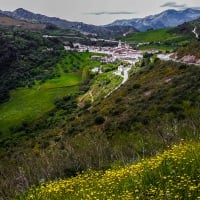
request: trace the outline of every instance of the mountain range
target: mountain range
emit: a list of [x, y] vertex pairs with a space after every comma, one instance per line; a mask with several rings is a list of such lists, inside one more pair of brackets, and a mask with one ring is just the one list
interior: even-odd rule
[[12, 17], [16, 19], [24, 20], [28, 21], [35, 22], [50, 24], [56, 25], [58, 28], [65, 29], [74, 29], [86, 34], [92, 34], [100, 36], [107, 36], [120, 35], [129, 32], [133, 32], [138, 31], [132, 26], [121, 26], [115, 25], [107, 27], [91, 25], [90, 24], [86, 24], [82, 22], [73, 22], [66, 20], [54, 17], [50, 17], [43, 15], [34, 13], [26, 10], [22, 8], [19, 8], [12, 12], [10, 11], [1, 11], [0, 9], [0, 14], [4, 14], [4, 15]]
[[191, 8], [184, 10], [178, 11], [170, 9], [155, 15], [151, 15], [143, 18], [139, 18], [124, 20], [117, 20], [110, 24], [102, 26], [97, 26], [89, 24], [86, 24], [82, 22], [74, 22], [59, 18], [55, 17], [50, 17], [40, 14], [36, 14], [22, 8], [19, 8], [12, 12], [10, 11], [1, 11], [0, 9], [0, 14], [4, 14], [4, 15], [12, 17], [16, 19], [24, 20], [34, 22], [53, 24], [62, 29], [74, 29], [86, 34], [93, 34], [99, 36], [112, 36], [121, 35], [127, 33], [139, 31], [145, 31], [149, 29], [158, 29], [168, 27], [173, 27], [198, 18], [200, 17], [200, 10], [192, 9]]
[[117, 26], [132, 26], [141, 31], [145, 31], [149, 29], [158, 29], [168, 27], [174, 27], [183, 23], [186, 22], [196, 19], [200, 17], [200, 10], [190, 9], [189, 9], [178, 11], [170, 9], [171, 10], [167, 10], [159, 14], [153, 15], [148, 16], [143, 18], [139, 18], [124, 20], [117, 20], [114, 22], [106, 26], [107, 27], [119, 25]]
[[21, 20], [1, 14], [0, 15], [0, 25], [5, 26], [14, 26], [21, 27], [26, 29], [30, 29], [39, 30], [47, 28], [47, 25], [46, 24], [36, 23], [32, 23], [25, 20]]

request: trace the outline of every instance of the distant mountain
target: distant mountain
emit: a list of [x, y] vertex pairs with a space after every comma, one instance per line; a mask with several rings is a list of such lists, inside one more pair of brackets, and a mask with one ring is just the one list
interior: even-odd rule
[[47, 24], [35, 23], [29, 22], [22, 20], [16, 19], [12, 17], [7, 16], [3, 14], [0, 14], [0, 25], [5, 26], [14, 26], [21, 27], [27, 29], [32, 29], [39, 30], [47, 28]]
[[188, 9], [179, 11], [173, 10], [167, 10], [159, 14], [148, 16], [144, 18], [138, 18], [126, 20], [118, 20], [110, 24], [105, 26], [106, 27], [119, 25], [117, 26], [132, 26], [141, 31], [145, 31], [149, 29], [156, 29], [168, 27], [173, 27], [192, 20], [196, 19], [200, 17], [200, 10], [191, 9]]
[[112, 27], [108, 27], [91, 25], [80, 22], [73, 22], [58, 18], [54, 17], [49, 17], [44, 15], [38, 14], [33, 13], [22, 8], [19, 8], [12, 12], [8, 11], [0, 11], [0, 13], [13, 17], [17, 19], [30, 21], [32, 22], [49, 23], [53, 24], [62, 29], [72, 29], [77, 30], [86, 34], [94, 34], [100, 36], [109, 36], [120, 35], [129, 32], [133, 32], [138, 31], [132, 26], [126, 26], [116, 25], [118, 26], [113, 25]]

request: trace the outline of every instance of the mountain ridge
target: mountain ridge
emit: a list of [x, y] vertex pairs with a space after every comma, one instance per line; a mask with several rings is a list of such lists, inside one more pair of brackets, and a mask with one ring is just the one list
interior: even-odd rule
[[130, 26], [115, 26], [109, 27], [97, 26], [89, 24], [86, 24], [82, 22], [74, 22], [63, 19], [62, 19], [55, 17], [50, 17], [40, 14], [36, 14], [22, 8], [18, 8], [12, 12], [10, 11], [0, 11], [1, 14], [4, 14], [8, 16], [13, 17], [16, 19], [31, 21], [32, 22], [49, 23], [53, 24], [62, 29], [70, 29], [77, 30], [83, 33], [87, 34], [91, 34], [99, 36], [112, 36], [118, 34], [123, 34], [129, 32], [133, 32], [137, 31], [134, 27]]
[[47, 24], [37, 23], [29, 22], [25, 20], [21, 20], [17, 19], [14, 18], [1, 13], [0, 16], [0, 25], [5, 26], [15, 26], [25, 28], [27, 29], [40, 30], [47, 28]]
[[183, 10], [178, 11], [173, 9], [166, 10], [160, 13], [154, 15], [150, 15], [143, 18], [124, 19], [120, 19], [113, 22], [113, 23], [101, 26], [94, 25], [81, 22], [75, 22], [64, 19], [61, 19], [57, 17], [51, 17], [41, 14], [37, 14], [22, 8], [19, 8], [13, 11], [4, 11], [0, 10], [0, 14], [3, 14], [12, 17], [16, 19], [30, 21], [28, 22], [50, 23], [62, 29], [70, 29], [77, 30], [85, 34], [91, 34], [97, 36], [104, 36], [109, 37], [126, 34], [131, 32], [144, 31], [151, 29], [157, 29], [169, 27], [174, 27], [182, 24], [186, 22], [194, 20], [200, 17], [200, 9], [194, 9], [190, 8]]
[[186, 22], [194, 20], [200, 17], [200, 10], [188, 8], [184, 10], [178, 11], [172, 9], [166, 10], [158, 14], [154, 15], [150, 15], [146, 17], [142, 18], [136, 18], [125, 20], [117, 20], [110, 24], [106, 25], [106, 27], [115, 25], [119, 25], [123, 26], [124, 25], [129, 26], [133, 26], [137, 29], [141, 31], [145, 31], [149, 29], [158, 29], [168, 27], [174, 27], [183, 23]]

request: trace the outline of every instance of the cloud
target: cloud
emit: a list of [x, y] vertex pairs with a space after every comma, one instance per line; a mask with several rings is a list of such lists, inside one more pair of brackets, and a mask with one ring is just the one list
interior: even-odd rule
[[200, 7], [192, 7], [190, 8], [200, 10]]
[[165, 7], [178, 8], [187, 8], [187, 5], [185, 4], [177, 4], [176, 2], [172, 2], [171, 0], [171, 2], [167, 2], [159, 7]]
[[121, 11], [113, 11], [111, 12], [107, 11], [103, 11], [101, 12], [94, 12], [84, 13], [87, 15], [125, 15], [136, 14], [136, 12]]

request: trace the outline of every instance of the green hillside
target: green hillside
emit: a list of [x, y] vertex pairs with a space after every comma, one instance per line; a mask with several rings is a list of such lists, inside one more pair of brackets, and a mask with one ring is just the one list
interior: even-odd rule
[[[158, 60], [154, 63], [146, 62], [146, 66], [138, 64], [136, 68], [131, 72], [129, 80], [109, 97], [101, 100], [88, 109], [78, 107], [73, 104], [68, 104], [64, 99], [57, 104], [58, 112], [57, 111], [38, 121], [35, 125], [27, 126], [23, 129], [16, 132], [10, 137], [1, 141], [1, 158], [2, 164], [0, 167], [6, 177], [6, 185], [3, 177], [1, 184], [2, 195], [12, 196], [17, 193], [27, 188], [26, 183], [17, 182], [13, 181], [23, 174], [30, 187], [32, 184], [38, 185], [41, 180], [46, 181], [75, 175], [83, 170], [90, 168], [100, 170], [110, 168], [113, 164], [118, 165], [133, 163], [147, 157], [154, 155], [182, 139], [188, 140], [193, 139], [195, 140], [199, 138], [199, 101], [200, 97], [198, 88], [200, 83], [199, 78], [200, 71], [199, 66], [185, 65], [180, 63], [168, 62], [163, 62]], [[34, 164], [34, 168], [30, 167]]]
[[[199, 105], [200, 97], [200, 70], [199, 65], [189, 65], [178, 62], [160, 60], [154, 55], [146, 53], [142, 59], [129, 71], [129, 79], [122, 85], [108, 96], [106, 95], [121, 84], [122, 78], [113, 73], [122, 62], [118, 61], [114, 63], [102, 63], [99, 57], [91, 58], [96, 53], [63, 51], [63, 41], [67, 40], [61, 36], [65, 31], [58, 30], [54, 27], [48, 32], [36, 32], [13, 28], [1, 28], [0, 37], [0, 78], [1, 82], [0, 91], [0, 200], [17, 199], [21, 200], [32, 199], [122, 199], [194, 199], [200, 198], [199, 189], [199, 165], [200, 109]], [[174, 50], [178, 48], [176, 56], [181, 57], [190, 53], [199, 58], [199, 41], [192, 37], [172, 32], [172, 29], [152, 30], [143, 33], [135, 33], [122, 38], [141, 49], [149, 49]], [[94, 73], [91, 69], [99, 67], [104, 73]], [[59, 37], [43, 37], [43, 33], [59, 35]], [[75, 32], [66, 31], [71, 35]]]
[[1, 82], [0, 89], [0, 103], [9, 100], [9, 91], [16, 88], [21, 87], [30, 87], [33, 85], [35, 80], [42, 81], [52, 78], [56, 77], [58, 74], [55, 69], [57, 64], [62, 58], [64, 56], [63, 49], [64, 51], [63, 45], [61, 41], [55, 38], [44, 38], [41, 32], [37, 32], [23, 29], [19, 28], [9, 28], [0, 26], [0, 57], [1, 55], [0, 64], [0, 78]]
[[200, 58], [200, 51], [199, 53], [200, 45], [200, 41], [194, 41], [189, 44], [183, 47], [178, 49], [177, 54], [178, 58], [181, 58], [188, 55], [192, 55], [196, 57], [196, 58]]
[[52, 79], [47, 81], [43, 84], [39, 85], [34, 85], [31, 89], [24, 88], [20, 88], [11, 92], [10, 97], [10, 101], [0, 105], [0, 114], [1, 112], [0, 121], [0, 132], [6, 134], [14, 129], [16, 129], [22, 125], [20, 124], [27, 124], [41, 117], [46, 113], [53, 109], [55, 106], [54, 104], [55, 100], [67, 95], [69, 95], [75, 92], [78, 92], [78, 86], [81, 80], [81, 75], [71, 74], [66, 74], [61, 77]]
[[[54, 77], [47, 77], [45, 81], [35, 80], [35, 83], [30, 87], [20, 87], [10, 92], [10, 100], [0, 105], [0, 129], [1, 135], [0, 140], [5, 136], [12, 135], [13, 132], [16, 132], [24, 126], [29, 124], [34, 121], [39, 119], [50, 112], [52, 110], [56, 108], [56, 101], [58, 101], [66, 96], [69, 96], [76, 93], [80, 93], [80, 85], [82, 81], [82, 72], [85, 68], [92, 69], [93, 67], [100, 66], [100, 61], [91, 60], [91, 56], [96, 54], [88, 53], [66, 52], [62, 59], [61, 59], [53, 69], [57, 75]], [[100, 81], [104, 79], [104, 81], [109, 80], [112, 76], [108, 77], [107, 72], [99, 79]], [[105, 64], [101, 64], [111, 70], [113, 66], [118, 66], [115, 64], [107, 65]], [[121, 79], [119, 78], [118, 82], [115, 83], [112, 87], [108, 86], [108, 91], [120, 83]], [[113, 83], [114, 79], [109, 82]], [[99, 95], [102, 96], [101, 92]]]
[[101, 200], [108, 199], [112, 200], [151, 199], [157, 200], [176, 199], [200, 199], [200, 185], [199, 181], [200, 175], [200, 162], [199, 158], [200, 154], [200, 142], [193, 142], [187, 143], [183, 142], [154, 157], [148, 159], [144, 159], [138, 163], [125, 166], [121, 168], [106, 170], [105, 172], [101, 171], [91, 171], [87, 173], [79, 175], [73, 178], [60, 180], [39, 185], [39, 187], [33, 188], [23, 195], [22, 195], [15, 199], [24, 200], [46, 200], [48, 199], [57, 200], [61, 199], [66, 200], [70, 199], [71, 200], [81, 199], [90, 200], [97, 199]]
[[176, 34], [180, 34], [190, 37], [190, 38], [194, 38], [195, 36], [193, 32], [192, 32], [196, 26], [196, 29], [197, 33], [200, 33], [200, 19], [197, 19], [192, 21], [186, 22], [172, 29], [172, 32]]
[[126, 41], [137, 42], [163, 42], [163, 41], [176, 39], [181, 37], [181, 35], [175, 34], [170, 34], [169, 30], [171, 29], [167, 28], [165, 29], [151, 30], [144, 32], [139, 32], [130, 34], [126, 36], [126, 37], [122, 39]]
[[140, 32], [129, 34], [127, 36], [119, 38], [122, 39], [124, 41], [136, 44], [140, 43], [138, 47], [139, 49], [144, 50], [149, 49], [168, 50], [175, 50], [175, 49], [183, 44], [188, 43], [188, 39], [180, 33], [179, 34], [174, 32], [173, 32], [171, 28], [164, 28], [166, 29], [150, 30], [149, 30], [145, 32]]

